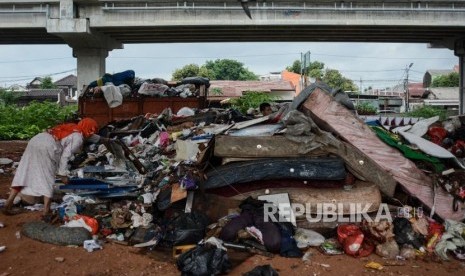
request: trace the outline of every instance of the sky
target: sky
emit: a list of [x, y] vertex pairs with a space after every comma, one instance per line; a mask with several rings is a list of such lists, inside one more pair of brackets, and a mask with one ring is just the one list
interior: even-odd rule
[[[345, 77], [352, 79], [358, 87], [387, 88], [401, 83], [405, 77], [406, 69], [410, 63], [414, 63], [409, 71], [409, 80], [413, 82], [422, 82], [424, 73], [430, 69], [451, 69], [458, 63], [458, 59], [450, 49], [427, 48], [428, 44], [374, 43], [311, 43], [307, 42], [295, 43], [286, 42], [278, 43], [242, 43], [196, 43], [156, 44], [126, 44], [123, 49], [116, 49], [110, 52], [106, 60], [106, 73], [115, 73], [130, 69], [136, 71], [136, 76], [142, 78], [163, 78], [169, 81], [175, 70], [192, 63], [202, 65], [208, 60], [223, 59], [232, 59], [242, 62], [246, 68], [258, 75], [263, 75], [273, 72], [280, 72], [300, 58], [301, 54], [310, 51], [311, 61], [319, 61], [324, 63], [326, 68], [339, 70]], [[76, 59], [72, 57], [72, 49], [66, 45], [0, 45], [0, 87], [8, 87], [14, 84], [24, 85], [37, 76], [51, 76], [54, 81], [70, 74], [76, 74]]]

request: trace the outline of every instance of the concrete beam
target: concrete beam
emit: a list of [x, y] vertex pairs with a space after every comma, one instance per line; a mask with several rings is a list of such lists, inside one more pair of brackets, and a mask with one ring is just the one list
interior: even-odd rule
[[89, 20], [81, 18], [65, 18], [63, 19], [48, 19], [46, 28], [48, 33], [56, 35], [63, 38], [67, 44], [74, 48], [104, 48], [108, 50], [119, 49], [123, 49], [123, 44], [117, 41], [90, 28]]

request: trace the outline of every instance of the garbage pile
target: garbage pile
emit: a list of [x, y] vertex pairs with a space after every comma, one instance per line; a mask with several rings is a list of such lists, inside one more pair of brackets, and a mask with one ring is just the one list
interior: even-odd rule
[[134, 98], [147, 96], [150, 97], [179, 97], [184, 98], [200, 96], [200, 87], [203, 86], [207, 88], [210, 86], [209, 79], [201, 77], [189, 77], [177, 82], [169, 82], [160, 78], [147, 79], [143, 80], [135, 77], [135, 73], [132, 69], [114, 74], [106, 74], [97, 80], [90, 83], [84, 92], [82, 97], [105, 97], [111, 109], [118, 106], [122, 103], [124, 98]]
[[[149, 114], [111, 123], [102, 128], [99, 134], [110, 139], [106, 145], [91, 144], [71, 162], [72, 176], [68, 185], [58, 185], [57, 189], [65, 194], [56, 210], [61, 226], [86, 228], [88, 234], [82, 237], [82, 243], [89, 252], [102, 248], [102, 241], [112, 242], [155, 250], [159, 247], [171, 247], [179, 269], [186, 274], [220, 274], [230, 270], [229, 252], [238, 250], [266, 256], [278, 255], [308, 260], [307, 248], [316, 247], [327, 255], [344, 254], [361, 257], [374, 253], [386, 258], [401, 260], [429, 256], [437, 256], [446, 261], [450, 256], [465, 260], [465, 224], [451, 218], [465, 216], [463, 208], [463, 161], [462, 132], [464, 128], [460, 119], [454, 118], [438, 124], [437, 118], [422, 120], [400, 128], [385, 128], [376, 122], [363, 123], [346, 105], [338, 103], [326, 87], [312, 86], [304, 99], [296, 99], [292, 104], [283, 106], [275, 115], [249, 119], [233, 110], [214, 109], [194, 110], [186, 107], [173, 114], [168, 108], [159, 114]], [[421, 200], [418, 206], [381, 202], [381, 192], [392, 198], [396, 182], [408, 188], [415, 184], [415, 177], [429, 180], [422, 184], [433, 183], [432, 190], [453, 195], [438, 197], [431, 206], [419, 193], [406, 193]], [[422, 173], [410, 170], [411, 179], [398, 177], [399, 171], [387, 170], [390, 160], [411, 166]], [[351, 140], [355, 132], [368, 147], [375, 136], [377, 149], [385, 159], [380, 159]], [[70, 234], [54, 234], [53, 244], [66, 244]], [[28, 230], [28, 236], [50, 243], [48, 239]], [[311, 109], [314, 100], [323, 107]], [[345, 114], [332, 117], [325, 112]], [[328, 225], [324, 218], [335, 218]], [[325, 227], [336, 231], [321, 231]], [[400, 152], [406, 157], [399, 161]], [[334, 105], [327, 109], [324, 104]]]

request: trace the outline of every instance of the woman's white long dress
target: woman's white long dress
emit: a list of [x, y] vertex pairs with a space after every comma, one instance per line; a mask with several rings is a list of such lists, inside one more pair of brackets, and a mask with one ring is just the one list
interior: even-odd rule
[[74, 153], [78, 152], [81, 148], [83, 143], [83, 137], [81, 133], [77, 132], [71, 134], [57, 142], [49, 133], [44, 132], [36, 135], [29, 142], [21, 159], [12, 183], [12, 187], [23, 187], [21, 193], [31, 196], [40, 196], [53, 197], [53, 185], [55, 181], [56, 174], [61, 175], [68, 175], [67, 166], [68, 162]]

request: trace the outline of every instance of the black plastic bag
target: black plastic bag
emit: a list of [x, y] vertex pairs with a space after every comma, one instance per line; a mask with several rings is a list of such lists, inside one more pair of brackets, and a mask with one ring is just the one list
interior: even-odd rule
[[395, 238], [396, 242], [400, 245], [407, 244], [413, 245], [414, 247], [418, 249], [422, 247], [424, 241], [423, 239], [419, 234], [415, 233], [413, 229], [409, 220], [405, 218], [398, 217], [393, 220]]
[[269, 265], [263, 265], [261, 266], [257, 266], [252, 270], [242, 275], [245, 276], [279, 276], [278, 272]]
[[196, 212], [186, 213], [182, 214], [175, 219], [171, 225], [172, 229], [172, 233], [167, 239], [171, 241], [175, 245], [181, 245], [196, 244], [204, 238], [205, 234], [205, 230], [209, 223], [208, 218], [205, 214]]
[[281, 237], [280, 255], [284, 257], [293, 258], [299, 258], [303, 256], [303, 254], [297, 246], [297, 244], [293, 236], [294, 236], [295, 233], [293, 225], [289, 222], [278, 222], [280, 223], [275, 223], [278, 227], [280, 229]]
[[225, 251], [216, 247], [212, 245], [207, 244], [205, 245], [198, 246], [184, 253], [179, 256], [176, 262], [178, 268], [181, 272], [181, 275], [195, 275], [202, 276], [223, 274], [229, 271], [232, 267], [230, 262], [228, 256]]

